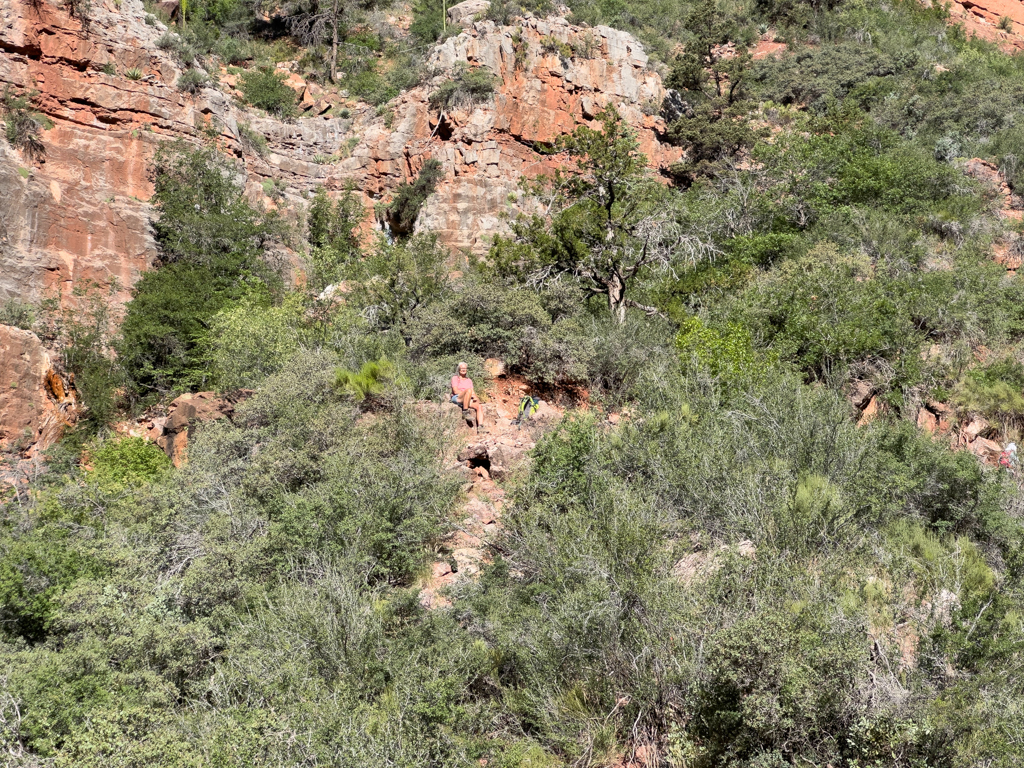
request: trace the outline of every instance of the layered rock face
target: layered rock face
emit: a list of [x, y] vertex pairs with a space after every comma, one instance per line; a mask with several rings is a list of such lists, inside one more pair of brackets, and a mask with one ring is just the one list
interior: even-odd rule
[[26, 451], [30, 454], [48, 447], [60, 437], [65, 427], [77, 419], [75, 394], [54, 371], [50, 357], [35, 333], [0, 324], [0, 453], [8, 451]]
[[[465, 22], [469, 29], [432, 50], [427, 66], [443, 73], [429, 84], [409, 91], [397, 101], [392, 129], [379, 122], [368, 125], [361, 143], [327, 180], [334, 189], [353, 182], [372, 199], [383, 196], [397, 184], [413, 177], [428, 157], [442, 161], [447, 176], [422, 211], [416, 230], [437, 232], [449, 246], [478, 253], [485, 251], [494, 235], [506, 229], [510, 198], [518, 192], [520, 179], [551, 172], [561, 161], [536, 151], [582, 124], [590, 123], [606, 106], [614, 106], [636, 130], [641, 147], [653, 169], [663, 169], [680, 159], [681, 151], [657, 140], [666, 127], [657, 112], [665, 93], [660, 78], [651, 68], [641, 45], [628, 34], [605, 27], [579, 28], [560, 18], [542, 20], [529, 18], [512, 27], [498, 27], [491, 21]], [[439, 112], [429, 106], [428, 95], [460, 66], [482, 66], [496, 77], [495, 97], [474, 107]], [[550, 50], [552, 40], [590, 53], [568, 57]]]
[[[5, 204], [0, 207], [0, 300], [13, 297], [32, 302], [62, 293], [70, 296], [72, 287], [89, 281], [104, 289], [115, 285], [126, 290], [154, 258], [155, 249], [148, 225], [147, 200], [151, 193], [146, 169], [159, 133], [190, 133], [194, 109], [169, 84], [177, 76], [174, 68], [149, 53], [160, 32], [143, 24], [140, 0], [125, 0], [121, 13], [112, 13], [96, 2], [89, 34], [60, 7], [46, 3], [5, 2], [0, 11], [0, 85], [37, 94], [33, 102], [55, 125], [40, 135], [46, 153], [36, 161], [4, 143], [0, 145], [0, 192]], [[137, 67], [147, 74], [147, 81], [131, 81], [97, 71], [107, 62], [118, 68]]]
[[[166, 30], [160, 23], [146, 24], [141, 0], [93, 2], [87, 30], [55, 0], [0, 5], [0, 86], [34, 94], [33, 106], [54, 123], [39, 135], [45, 152], [36, 159], [0, 141], [0, 301], [12, 298], [32, 302], [55, 295], [74, 306], [74, 290], [88, 285], [112, 294], [115, 307], [128, 298], [128, 289], [157, 256], [150, 228], [151, 160], [160, 142], [179, 137], [196, 143], [213, 126], [218, 142], [242, 161], [252, 197], [264, 197], [260, 184], [266, 177], [284, 180], [286, 192], [278, 207], [301, 208], [308, 193], [323, 183], [336, 190], [353, 183], [369, 209], [415, 175], [425, 159], [435, 157], [445, 165], [446, 177], [424, 211], [417, 228], [433, 230], [451, 247], [483, 252], [493, 234], [502, 230], [519, 178], [552, 169], [552, 159], [533, 150], [593, 118], [605, 105], [614, 104], [637, 130], [642, 146], [654, 167], [663, 167], [679, 157], [678, 151], [658, 143], [661, 119], [644, 113], [656, 111], [664, 92], [640, 45], [627, 34], [603, 27], [588, 29], [570, 26], [564, 19], [528, 19], [505, 29], [453, 11], [468, 29], [431, 52], [428, 66], [438, 73], [432, 82], [405, 93], [393, 106], [393, 120], [364, 105], [350, 104], [351, 117], [311, 116], [285, 122], [251, 113], [214, 88], [189, 97], [173, 86], [182, 71], [155, 43]], [[495, 97], [473, 109], [448, 111], [442, 120], [428, 104], [429, 93], [460, 67], [469, 65], [489, 69], [497, 82]], [[271, 152], [264, 158], [242, 155], [238, 125], [244, 122], [268, 138]], [[582, 47], [585, 53], [567, 58], [542, 48], [542, 38]], [[316, 156], [349, 156], [336, 166], [314, 163]], [[298, 77], [289, 80], [307, 98], [310, 91]], [[123, 76], [129, 68], [141, 70], [139, 81]]]
[[[1004, 50], [1012, 52], [1024, 49], [1024, 4], [1017, 0], [954, 0], [949, 6], [950, 18], [952, 22], [962, 24], [969, 34], [997, 44]], [[931, 7], [933, 0], [922, 0], [925, 7]], [[1002, 20], [1009, 19], [1009, 23]]]

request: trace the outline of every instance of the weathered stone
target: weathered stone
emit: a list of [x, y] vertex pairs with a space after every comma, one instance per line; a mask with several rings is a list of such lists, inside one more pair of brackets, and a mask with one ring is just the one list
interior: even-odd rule
[[487, 377], [491, 379], [496, 379], [504, 376], [506, 372], [505, 364], [501, 360], [490, 358], [484, 361], [484, 369]]
[[859, 410], [864, 410], [873, 393], [874, 387], [871, 381], [863, 380], [853, 381], [849, 386], [847, 397], [851, 404]]
[[935, 433], [938, 429], [938, 417], [925, 408], [921, 408], [918, 413], [917, 422], [918, 427], [931, 434]]
[[988, 422], [984, 419], [979, 417], [973, 420], [963, 429], [963, 433], [967, 436], [969, 440], [974, 440], [980, 435], [988, 430], [990, 426]]
[[48, 447], [59, 439], [65, 427], [74, 424], [78, 416], [75, 393], [53, 369], [49, 355], [36, 335], [32, 332], [0, 324], [0, 451], [16, 451], [31, 456]]
[[251, 396], [253, 390], [239, 390], [226, 396], [219, 396], [214, 392], [186, 393], [173, 400], [168, 409], [168, 415], [162, 422], [160, 432], [156, 437], [155, 442], [171, 459], [174, 466], [180, 466], [186, 459], [186, 451], [192, 426], [196, 423], [207, 422], [231, 416], [237, 403]]
[[880, 411], [880, 406], [876, 397], [872, 396], [862, 412], [857, 424], [858, 427], [866, 425], [876, 418]]
[[476, 18], [486, 13], [490, 6], [489, 0], [464, 0], [464, 2], [459, 3], [448, 8], [447, 15], [449, 23], [467, 29], [471, 29]]

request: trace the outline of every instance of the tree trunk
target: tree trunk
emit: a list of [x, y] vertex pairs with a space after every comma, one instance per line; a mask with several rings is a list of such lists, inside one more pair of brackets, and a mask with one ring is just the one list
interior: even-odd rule
[[330, 65], [330, 78], [332, 83], [336, 82], [337, 78], [338, 31], [338, 0], [334, 0], [332, 18], [332, 47]]
[[626, 308], [625, 283], [619, 275], [613, 273], [609, 278], [606, 284], [609, 307], [612, 316], [616, 322], [620, 324], [624, 323], [625, 319]]

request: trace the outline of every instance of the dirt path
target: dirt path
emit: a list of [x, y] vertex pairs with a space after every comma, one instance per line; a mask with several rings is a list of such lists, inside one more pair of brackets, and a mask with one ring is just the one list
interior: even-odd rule
[[529, 461], [528, 453], [539, 438], [556, 424], [563, 414], [563, 410], [544, 401], [522, 429], [514, 423], [523, 386], [512, 380], [498, 379], [486, 393], [488, 402], [484, 405], [484, 418], [489, 432], [479, 433], [468, 425], [459, 428], [457, 461], [447, 469], [465, 479], [465, 500], [454, 531], [435, 560], [419, 594], [421, 604], [430, 609], [451, 605], [443, 593], [447, 587], [467, 579], [475, 578], [484, 564], [490, 561], [493, 552], [489, 544], [500, 531], [505, 495], [503, 481]]

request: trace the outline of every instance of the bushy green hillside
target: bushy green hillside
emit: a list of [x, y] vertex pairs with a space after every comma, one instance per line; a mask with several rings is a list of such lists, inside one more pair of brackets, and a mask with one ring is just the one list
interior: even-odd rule
[[[118, 336], [109, 339], [101, 306], [87, 319], [38, 312], [47, 332], [63, 341], [95, 419], [50, 451], [49, 472], [4, 498], [0, 528], [0, 746], [15, 766], [613, 766], [624, 758], [677, 768], [1018, 766], [1024, 758], [1024, 540], [1020, 478], [921, 432], [911, 421], [926, 400], [989, 418], [1000, 440], [1019, 439], [1024, 409], [1024, 283], [992, 260], [994, 242], [1019, 254], [1020, 225], [997, 215], [1003, 200], [964, 172], [964, 158], [990, 159], [1013, 189], [1021, 155], [1021, 60], [964, 37], [940, 11], [905, 2], [616, 3], [599, 0], [574, 7], [577, 19], [633, 28], [659, 55], [681, 99], [666, 107], [670, 140], [688, 149], [668, 184], [650, 178], [629, 131], [611, 110], [558, 145], [564, 173], [523, 192], [545, 195], [551, 217], [518, 221], [486, 258], [451, 275], [451, 256], [429, 232], [367, 245], [354, 232], [362, 214], [354, 194], [314, 197], [303, 231], [294, 231], [244, 198], [215, 148], [166, 147], [155, 167], [161, 267], [140, 280]], [[430, 562], [446, 557], [462, 501], [461, 482], [445, 466], [457, 427], [414, 401], [443, 398], [456, 363], [466, 359], [479, 384], [484, 357], [496, 357], [543, 392], [587, 399], [537, 444], [530, 467], [508, 480], [503, 529], [491, 544], [492, 563], [450, 595], [451, 606], [427, 611], [416, 597]], [[114, 437], [102, 424], [197, 386], [257, 390], [232, 418], [198, 428], [180, 470], [142, 439]], [[210, 49], [255, 20], [232, 4], [197, 6], [188, 33]], [[884, 413], [861, 428], [845, 393], [854, 382], [868, 381]], [[304, 253], [306, 281], [287, 290], [275, 255], [285, 243]], [[432, 168], [390, 213], [408, 223], [435, 180]], [[743, 48], [765, 34], [791, 43], [786, 56], [752, 60]], [[437, 38], [438, 8], [416, 3], [413, 33]], [[516, 6], [495, 2], [491, 15], [514, 14]]]

